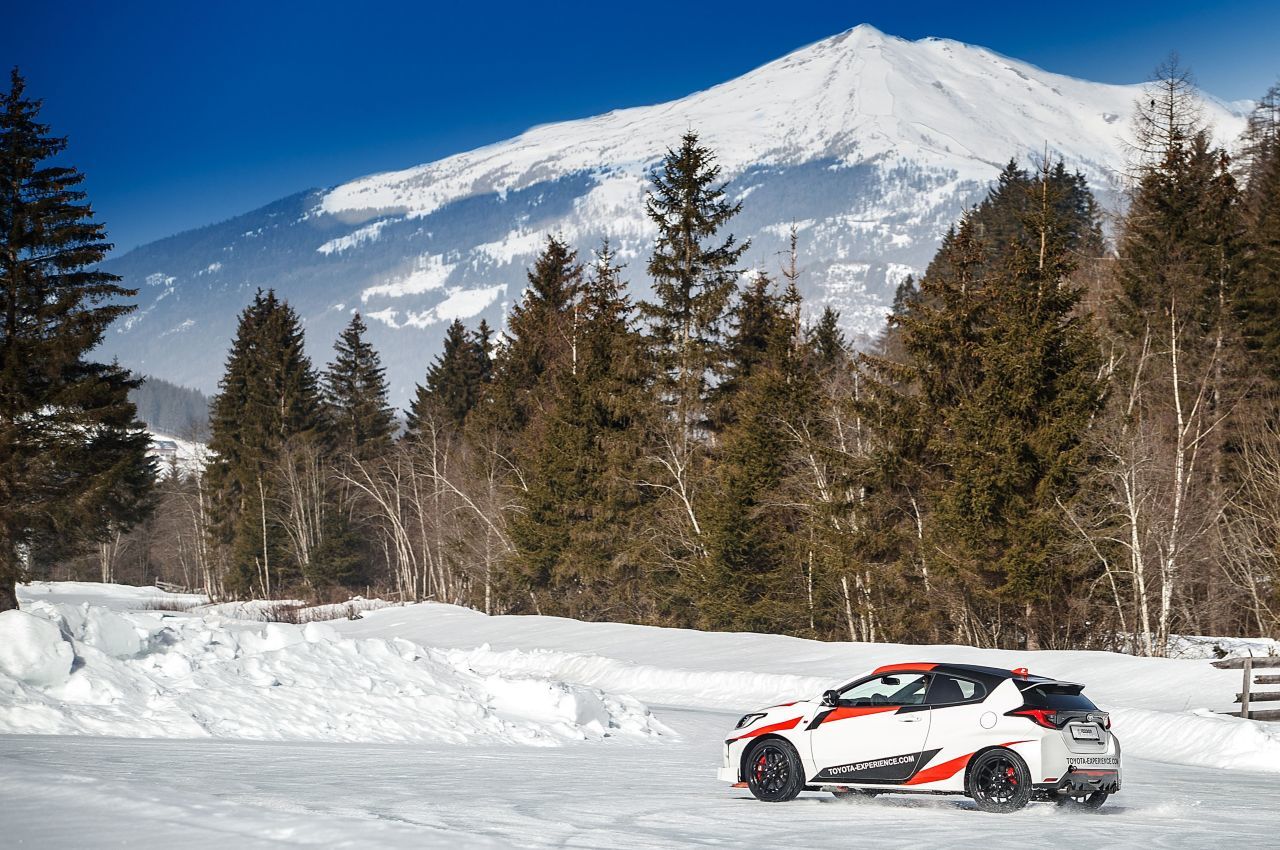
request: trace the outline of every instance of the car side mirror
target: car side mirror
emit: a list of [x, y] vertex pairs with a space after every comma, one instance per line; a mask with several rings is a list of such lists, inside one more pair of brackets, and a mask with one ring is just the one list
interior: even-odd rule
[[836, 690], [826, 690], [822, 696], [822, 705], [826, 707], [834, 707], [838, 705], [840, 699], [839, 694]]

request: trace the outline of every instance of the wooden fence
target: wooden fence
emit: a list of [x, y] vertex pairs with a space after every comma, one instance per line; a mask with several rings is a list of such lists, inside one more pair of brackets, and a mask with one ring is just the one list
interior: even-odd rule
[[[1280, 721], [1280, 708], [1250, 709], [1253, 703], [1280, 703], [1280, 691], [1254, 691], [1253, 685], [1280, 685], [1280, 657], [1245, 657], [1225, 659], [1213, 662], [1213, 666], [1223, 669], [1241, 669], [1243, 673], [1242, 691], [1238, 693], [1235, 702], [1241, 705], [1240, 711], [1226, 713], [1231, 715], [1262, 721]], [[1254, 675], [1254, 669], [1274, 669], [1278, 672], [1274, 674], [1267, 673]]]

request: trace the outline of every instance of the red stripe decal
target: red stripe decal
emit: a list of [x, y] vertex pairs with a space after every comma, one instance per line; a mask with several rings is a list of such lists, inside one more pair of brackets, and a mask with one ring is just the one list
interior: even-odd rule
[[918, 772], [904, 784], [908, 785], [917, 785], [949, 779], [965, 767], [974, 753], [970, 753], [960, 757], [943, 762]]
[[872, 674], [878, 674], [894, 672], [916, 671], [923, 672], [931, 671], [939, 665], [932, 663], [923, 663], [915, 662], [913, 663], [904, 663], [885, 665], [874, 670]]
[[876, 714], [891, 711], [897, 711], [901, 706], [888, 706], [852, 707], [839, 707], [834, 709], [823, 719], [822, 723], [826, 723], [846, 719]]
[[[963, 756], [943, 762], [918, 772], [903, 784], [910, 785], [925, 784], [949, 779], [965, 767], [975, 753], [970, 753]], [[1028, 741], [1012, 741], [1001, 745], [1003, 748]]]
[[737, 741], [773, 732], [789, 730], [795, 727], [799, 724], [801, 717], [796, 717], [786, 721], [772, 724], [752, 730], [747, 733], [730, 740]]

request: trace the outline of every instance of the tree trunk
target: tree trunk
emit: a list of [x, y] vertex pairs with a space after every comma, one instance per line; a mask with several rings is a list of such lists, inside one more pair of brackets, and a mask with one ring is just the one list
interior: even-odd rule
[[1038, 632], [1036, 626], [1034, 605], [1028, 601], [1025, 606], [1025, 649], [1028, 651], [1038, 651], [1041, 647]]
[[12, 582], [4, 581], [0, 583], [0, 612], [19, 608], [16, 593], [16, 585]]

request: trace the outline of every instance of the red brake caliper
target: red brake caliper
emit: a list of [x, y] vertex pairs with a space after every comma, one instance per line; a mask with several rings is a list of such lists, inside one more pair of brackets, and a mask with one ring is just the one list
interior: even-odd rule
[[1006, 775], [1010, 783], [1015, 786], [1018, 784], [1015, 769], [1011, 766], [1006, 769]]
[[763, 778], [767, 760], [766, 756], [762, 754], [756, 764], [755, 773], [757, 781], [761, 781]]

